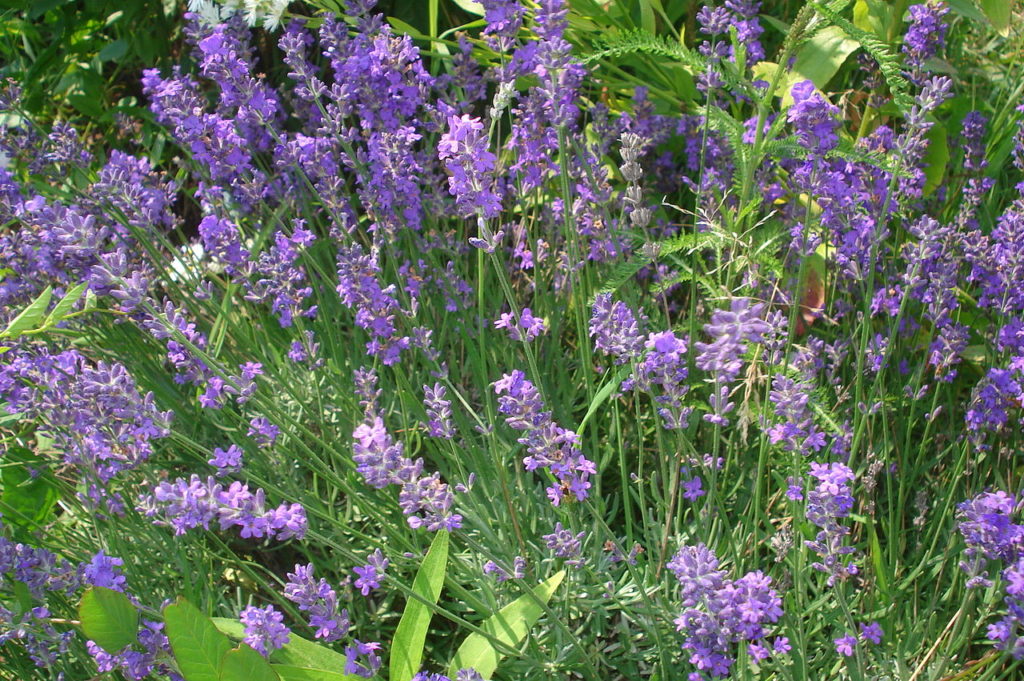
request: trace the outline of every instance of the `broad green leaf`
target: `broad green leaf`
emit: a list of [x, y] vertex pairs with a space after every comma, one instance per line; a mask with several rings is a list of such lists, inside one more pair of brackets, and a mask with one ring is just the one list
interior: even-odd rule
[[247, 644], [243, 643], [237, 647], [226, 652], [221, 660], [220, 669], [220, 681], [281, 681], [280, 677], [269, 662], [258, 652]]
[[271, 666], [277, 674], [281, 681], [362, 681], [362, 677], [343, 673], [343, 671], [329, 671], [320, 669], [290, 665], [272, 664]]
[[995, 29], [999, 32], [1004, 35], [1008, 34], [1008, 28], [1010, 22], [1013, 0], [979, 0], [982, 10]]
[[[292, 633], [287, 644], [271, 654], [270, 661], [283, 681], [360, 681], [362, 677], [343, 673], [347, 660], [346, 656], [320, 644], [315, 643]], [[234, 640], [241, 640], [244, 636], [244, 627], [238, 620], [216, 617], [211, 619], [219, 631]]]
[[[4, 456], [4, 465], [0, 470], [0, 508], [3, 512], [5, 522], [29, 530], [36, 529], [49, 518], [59, 498], [58, 488], [52, 474], [45, 470], [46, 466], [45, 461], [27, 448], [10, 446]], [[44, 472], [33, 477], [31, 470], [43, 470]]]
[[0, 335], [6, 337], [16, 337], [29, 330], [36, 329], [44, 316], [52, 296], [52, 289], [48, 285], [34, 301], [10, 322], [7, 327]]
[[82, 629], [86, 637], [94, 642], [109, 653], [115, 654], [138, 640], [138, 610], [124, 594], [104, 587], [91, 586], [83, 595], [79, 605], [78, 614]]
[[[487, 632], [494, 638], [511, 647], [518, 646], [544, 612], [542, 604], [549, 600], [566, 575], [564, 569], [533, 589], [533, 593], [524, 595], [504, 607], [481, 624], [481, 629]], [[453, 679], [459, 669], [472, 668], [485, 678], [490, 678], [504, 655], [495, 649], [488, 638], [475, 632], [468, 635], [459, 648], [449, 668], [449, 674]]]
[[829, 26], [819, 31], [798, 50], [797, 57], [792, 69], [798, 80], [808, 79], [812, 81], [817, 88], [823, 89], [853, 52], [860, 47], [859, 43], [847, 36], [843, 30], [836, 26]]
[[467, 12], [474, 15], [483, 16], [485, 12], [483, 5], [479, 2], [472, 0], [452, 0], [458, 7]]
[[99, 51], [98, 55], [99, 61], [115, 61], [121, 59], [127, 52], [129, 45], [125, 39], [118, 39], [107, 44]]
[[18, 615], [23, 614], [28, 612], [35, 607], [36, 603], [27, 585], [23, 582], [17, 579], [12, 582], [12, 591], [18, 604]]
[[[422, 659], [424, 645], [432, 614], [430, 607], [420, 600], [410, 596], [392, 641], [389, 666], [390, 672], [389, 681], [409, 681], [419, 671]], [[437, 603], [442, 588], [446, 572], [449, 542], [449, 533], [443, 530], [437, 532], [414, 580], [412, 591], [431, 604]]]
[[52, 326], [61, 321], [67, 314], [71, 312], [75, 304], [80, 300], [88, 285], [86, 283], [82, 283], [69, 290], [64, 296], [55, 306], [46, 319], [43, 325], [45, 327]]
[[177, 601], [164, 609], [165, 632], [168, 637], [181, 674], [186, 681], [220, 681], [220, 665], [225, 655], [232, 647], [228, 638], [217, 628], [212, 620], [188, 602], [180, 597]]
[[854, 7], [853, 16], [853, 22], [856, 27], [866, 32], [871, 33], [878, 37], [884, 37], [886, 33], [889, 11], [888, 7], [880, 0], [857, 0]]
[[966, 18], [982, 23], [986, 22], [986, 16], [977, 9], [974, 0], [948, 0], [949, 7], [956, 13]]
[[924, 196], [929, 196], [940, 186], [945, 175], [946, 168], [950, 157], [948, 145], [946, 128], [940, 124], [935, 124], [926, 134], [928, 141], [928, 146], [923, 158], [926, 181], [924, 189]]

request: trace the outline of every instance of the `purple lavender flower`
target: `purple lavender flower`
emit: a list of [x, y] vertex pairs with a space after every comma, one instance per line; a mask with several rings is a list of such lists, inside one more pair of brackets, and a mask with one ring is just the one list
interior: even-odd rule
[[287, 644], [290, 636], [290, 631], [283, 623], [283, 615], [270, 605], [262, 609], [252, 606], [248, 606], [239, 614], [239, 619], [245, 626], [245, 636], [243, 641], [265, 657], [269, 657], [271, 653]]
[[551, 534], [543, 535], [547, 547], [552, 550], [555, 556], [561, 558], [566, 558], [566, 565], [580, 568], [584, 562], [581, 556], [582, 545], [581, 541], [585, 534], [583, 531], [575, 535], [558, 521]]
[[876, 645], [882, 644], [881, 643], [884, 632], [882, 628], [878, 623], [874, 621], [866, 624], [862, 623], [860, 625], [860, 636], [862, 641], [872, 643]]
[[488, 561], [484, 564], [483, 569], [484, 574], [493, 574], [499, 583], [513, 579], [521, 579], [525, 578], [526, 559], [521, 556], [515, 556], [513, 561], [511, 574], [492, 561]]
[[547, 488], [548, 497], [554, 505], [559, 505], [568, 493], [581, 501], [586, 498], [591, 484], [588, 480], [589, 475], [596, 474], [596, 466], [579, 451], [577, 434], [563, 428], [551, 420], [551, 413], [546, 411], [538, 390], [521, 371], [515, 370], [493, 384], [494, 390], [498, 396], [499, 412], [506, 415], [506, 423], [512, 428], [526, 433], [517, 441], [527, 447], [527, 455], [523, 460], [526, 471], [547, 467], [560, 483]]
[[493, 190], [493, 179], [489, 176], [494, 171], [496, 156], [487, 149], [487, 136], [483, 134], [483, 122], [468, 115], [448, 117], [448, 132], [442, 136], [438, 146], [438, 157], [443, 161], [449, 173], [449, 188], [463, 217], [470, 217], [478, 214], [485, 218], [495, 217], [501, 210], [500, 200]]
[[522, 310], [517, 324], [514, 314], [504, 313], [494, 323], [495, 328], [508, 328], [508, 335], [513, 341], [530, 342], [547, 332], [547, 327], [544, 319], [534, 316], [531, 309], [527, 307]]
[[804, 380], [796, 381], [780, 373], [773, 377], [769, 399], [773, 404], [775, 416], [779, 420], [767, 428], [769, 442], [779, 445], [783, 451], [800, 453], [809, 456], [825, 447], [825, 435], [815, 424], [809, 404], [813, 390], [813, 384]]
[[[778, 621], [782, 614], [781, 600], [771, 585], [771, 578], [758, 571], [750, 572], [735, 581], [727, 579], [725, 570], [719, 569], [719, 562], [713, 551], [701, 544], [696, 546], [682, 546], [667, 565], [679, 580], [683, 610], [676, 620], [677, 630], [684, 635], [683, 648], [690, 651], [689, 661], [700, 671], [715, 677], [726, 677], [735, 660], [734, 645], [743, 643], [756, 644], [753, 653], [760, 660], [767, 651], [765, 625]], [[691, 678], [699, 678], [700, 674], [695, 673]]]
[[361, 592], [363, 596], [367, 596], [372, 591], [380, 588], [380, 580], [383, 576], [389, 563], [380, 550], [376, 549], [367, 559], [367, 563], [363, 566], [358, 566], [353, 569], [357, 576], [354, 585]]
[[982, 493], [958, 505], [957, 509], [958, 527], [967, 547], [964, 552], [960, 567], [968, 576], [967, 588], [993, 586], [986, 569], [990, 560], [1014, 561], [1024, 552], [1024, 526], [1013, 522], [1013, 513], [1018, 509], [1018, 500], [1004, 491]]
[[484, 19], [487, 25], [485, 31], [487, 35], [502, 39], [509, 40], [515, 37], [522, 24], [523, 15], [525, 10], [519, 0], [481, 0], [484, 8]]
[[710, 400], [712, 412], [703, 416], [704, 420], [724, 427], [730, 423], [726, 415], [734, 408], [729, 399], [729, 384], [736, 380], [743, 365], [741, 357], [747, 350], [746, 342], [760, 342], [771, 327], [759, 318], [764, 306], [760, 303], [752, 304], [748, 298], [736, 298], [731, 301], [730, 310], [717, 310], [712, 314], [711, 321], [704, 326], [704, 333], [715, 339], [710, 343], [695, 343], [698, 354], [695, 361], [697, 367], [712, 374], [710, 380], [713, 390]]
[[371, 486], [380, 489], [389, 485], [400, 485], [399, 504], [410, 526], [414, 528], [424, 527], [429, 531], [456, 529], [461, 526], [462, 516], [452, 512], [454, 496], [449, 486], [440, 480], [440, 474], [424, 475], [422, 459], [412, 460], [403, 456], [404, 449], [402, 443], [396, 443], [388, 433], [380, 416], [374, 416], [372, 420], [360, 424], [353, 433], [353, 459], [357, 465], [357, 470]]
[[243, 450], [237, 444], [231, 444], [226, 450], [217, 446], [213, 451], [213, 457], [207, 462], [217, 469], [215, 476], [220, 477], [239, 472], [242, 467]]
[[450, 407], [451, 402], [445, 399], [447, 389], [439, 383], [435, 383], [433, 387], [423, 385], [424, 395], [424, 404], [429, 420], [427, 424], [428, 433], [433, 437], [437, 437], [445, 439], [452, 439], [456, 433], [451, 420], [452, 414]]
[[[597, 349], [616, 358], [616, 363], [624, 363], [640, 356], [644, 345], [644, 339], [640, 331], [638, 320], [631, 310], [621, 300], [613, 303], [611, 293], [599, 293], [595, 298], [589, 328]], [[641, 313], [640, 321], [646, 321]]]
[[250, 422], [247, 434], [254, 439], [260, 448], [266, 448], [273, 445], [280, 432], [279, 428], [264, 417], [254, 417]]
[[856, 637], [849, 634], [847, 634], [842, 637], [834, 639], [834, 644], [836, 652], [846, 657], [850, 657], [854, 655], [854, 649], [858, 642]]
[[64, 464], [73, 467], [83, 479], [87, 489], [81, 500], [92, 510], [104, 507], [111, 513], [120, 513], [123, 503], [111, 484], [119, 475], [139, 467], [153, 452], [153, 441], [167, 436], [173, 413], [157, 411], [154, 394], [140, 394], [133, 378], [124, 365], [101, 362], [94, 365], [74, 350], [52, 355], [44, 349], [27, 348], [8, 352], [0, 372], [0, 399], [7, 403], [7, 410], [36, 423], [37, 431], [54, 439], [53, 446]]
[[[371, 678], [381, 666], [381, 660], [377, 652], [381, 647], [380, 643], [370, 642], [365, 643], [354, 639], [351, 645], [346, 647], [346, 663], [345, 674], [353, 674], [367, 678]], [[365, 658], [362, 662], [359, 658]]]
[[102, 550], [97, 552], [90, 562], [84, 566], [83, 573], [84, 581], [91, 585], [103, 587], [117, 591], [123, 592], [126, 578], [119, 568], [124, 565], [123, 559], [107, 556]]
[[849, 516], [854, 504], [850, 484], [856, 477], [849, 467], [840, 463], [823, 464], [812, 462], [810, 475], [818, 482], [807, 494], [806, 518], [821, 529], [814, 541], [804, 541], [805, 545], [817, 553], [823, 560], [812, 564], [814, 569], [828, 574], [827, 584], [832, 587], [836, 581], [859, 571], [853, 562], [844, 563], [845, 557], [854, 552], [855, 548], [843, 545], [843, 538], [850, 533], [850, 528], [840, 524], [839, 520]]
[[839, 109], [819, 94], [811, 81], [805, 80], [792, 86], [791, 92], [794, 102], [787, 113], [787, 120], [793, 127], [800, 141], [811, 153], [822, 155], [838, 145], [838, 137], [835, 132], [840, 124], [838, 119]]
[[923, 4], [911, 5], [908, 9], [910, 17], [910, 25], [905, 36], [902, 50], [907, 58], [907, 64], [915, 75], [920, 73], [924, 68], [925, 62], [936, 54], [944, 45], [948, 26], [944, 18], [950, 10], [946, 3], [939, 0], [930, 0]]
[[236, 526], [241, 528], [240, 534], [244, 538], [260, 538], [264, 536], [282, 541], [293, 537], [302, 538], [307, 530], [307, 521], [304, 509], [298, 504], [282, 504], [275, 509], [267, 510], [262, 488], [250, 493], [247, 486], [237, 481], [230, 484], [226, 489], [211, 476], [205, 480], [193, 474], [188, 481], [180, 478], [171, 483], [165, 481], [158, 484], [151, 494], [140, 496], [138, 509], [148, 517], [155, 517], [154, 524], [172, 526], [178, 536], [198, 526], [208, 530], [212, 521], [217, 521], [221, 530]]
[[652, 394], [658, 406], [657, 410], [666, 429], [680, 429], [686, 427], [692, 408], [683, 406], [683, 401], [689, 391], [687, 360], [688, 343], [686, 337], [678, 339], [672, 331], [649, 334], [644, 346], [647, 351], [632, 377], [623, 382], [623, 389], [637, 389], [646, 391]]
[[343, 609], [339, 611], [336, 593], [322, 577], [317, 583], [314, 578], [314, 570], [312, 564], [304, 566], [296, 564], [294, 572], [288, 574], [284, 590], [285, 597], [296, 604], [300, 610], [307, 613], [310, 627], [316, 629], [315, 638], [321, 638], [328, 642], [338, 640], [347, 634], [351, 626], [347, 610]]
[[691, 502], [695, 501], [706, 494], [705, 490], [702, 487], [702, 480], [699, 476], [695, 476], [692, 478], [682, 482], [683, 491], [683, 498]]

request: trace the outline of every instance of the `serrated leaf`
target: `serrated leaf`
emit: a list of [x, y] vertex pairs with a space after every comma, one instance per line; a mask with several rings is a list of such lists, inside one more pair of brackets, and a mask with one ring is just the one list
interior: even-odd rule
[[77, 285], [68, 291], [64, 296], [54, 307], [54, 308], [47, 317], [43, 325], [45, 327], [52, 326], [59, 322], [72, 310], [74, 306], [81, 298], [89, 284], [83, 283]]
[[138, 640], [138, 610], [124, 594], [104, 587], [91, 586], [83, 595], [79, 604], [78, 615], [84, 635], [109, 653], [115, 654]]
[[180, 598], [174, 603], [164, 609], [165, 632], [168, 638], [181, 674], [186, 681], [220, 681], [220, 665], [226, 653], [232, 649], [231, 642], [215, 625], [212, 620], [184, 599]]
[[431, 608], [427, 605], [436, 603], [442, 589], [446, 572], [449, 542], [449, 533], [444, 530], [437, 532], [413, 582], [412, 591], [424, 599], [426, 603], [414, 597], [409, 598], [393, 638], [389, 661], [390, 681], [409, 681], [419, 672], [423, 654], [423, 649], [432, 614]]
[[45, 314], [52, 296], [52, 288], [47, 286], [34, 301], [12, 320], [0, 335], [6, 337], [16, 337], [29, 330], [36, 329]]
[[280, 677], [269, 662], [258, 652], [247, 644], [243, 643], [236, 648], [228, 650], [223, 656], [220, 666], [220, 681], [281, 681]]
[[[293, 633], [286, 645], [271, 654], [270, 661], [283, 681], [360, 681], [362, 677], [344, 673], [347, 657], [323, 645], [312, 642]], [[219, 631], [234, 640], [241, 640], [244, 636], [244, 627], [239, 620], [215, 617], [212, 621]]]
[[[564, 569], [533, 589], [533, 594], [525, 594], [506, 606], [483, 622], [480, 628], [488, 633], [494, 638], [510, 647], [518, 646], [544, 612], [543, 603], [547, 603], [566, 575]], [[449, 668], [449, 674], [453, 679], [459, 669], [472, 668], [485, 678], [490, 678], [493, 674], [504, 655], [495, 649], [488, 638], [475, 632], [469, 635], [460, 646]]]

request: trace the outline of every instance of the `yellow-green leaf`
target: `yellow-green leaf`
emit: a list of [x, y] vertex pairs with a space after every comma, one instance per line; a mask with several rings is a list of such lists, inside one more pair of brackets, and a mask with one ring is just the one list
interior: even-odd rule
[[16, 337], [29, 330], [36, 329], [44, 316], [52, 296], [52, 288], [47, 286], [33, 302], [12, 320], [0, 335], [4, 337]]
[[165, 630], [181, 674], [186, 681], [220, 681], [220, 667], [226, 653], [232, 649], [229, 639], [217, 628], [212, 620], [184, 599], [179, 598], [175, 603], [167, 606], [163, 612], [165, 624]]
[[[515, 647], [525, 638], [528, 632], [539, 619], [544, 612], [542, 604], [549, 600], [566, 575], [564, 569], [533, 589], [533, 594], [525, 594], [506, 606], [483, 622], [480, 628], [493, 638], [510, 647]], [[449, 668], [449, 674], [453, 679], [459, 669], [472, 668], [485, 678], [490, 678], [504, 655], [493, 646], [489, 638], [475, 632], [469, 635], [460, 646]]]
[[281, 681], [280, 677], [269, 662], [258, 652], [247, 644], [243, 643], [237, 647], [226, 652], [221, 660], [220, 671], [220, 681]]
[[409, 598], [393, 639], [389, 663], [390, 681], [410, 681], [414, 675], [418, 673], [422, 661], [423, 649], [433, 610], [426, 603], [433, 604], [437, 602], [442, 588], [446, 571], [449, 541], [449, 533], [443, 530], [437, 532], [429, 550], [424, 558], [415, 578], [412, 589], [414, 593], [420, 596], [423, 600], [413, 597]]
[[124, 594], [104, 587], [92, 586], [84, 593], [80, 602], [78, 612], [82, 630], [86, 637], [94, 642], [109, 653], [115, 654], [138, 640], [138, 610]]

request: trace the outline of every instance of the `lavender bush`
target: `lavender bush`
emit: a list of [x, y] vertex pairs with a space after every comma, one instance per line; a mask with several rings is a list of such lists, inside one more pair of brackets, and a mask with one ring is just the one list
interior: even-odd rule
[[[110, 149], [69, 123], [42, 130], [23, 114], [15, 81], [0, 92], [0, 184], [2, 465], [0, 472], [0, 677], [206, 680], [179, 645], [184, 617], [243, 643], [211, 673], [235, 681], [243, 663], [279, 679], [779, 679], [1016, 679], [1024, 653], [1024, 526], [1018, 462], [1024, 413], [1024, 126], [1020, 66], [968, 45], [1020, 50], [1021, 34], [985, 3], [829, 2], [636, 3], [494, 0], [448, 6], [433, 1], [424, 33], [363, 0], [291, 14], [284, 3], [190, 3], [180, 66], [140, 73], [141, 93], [175, 158], [154, 164], [145, 145]], [[130, 625], [127, 640], [91, 634], [92, 602], [101, 598]], [[331, 661], [322, 676], [302, 676], [295, 652]]]

